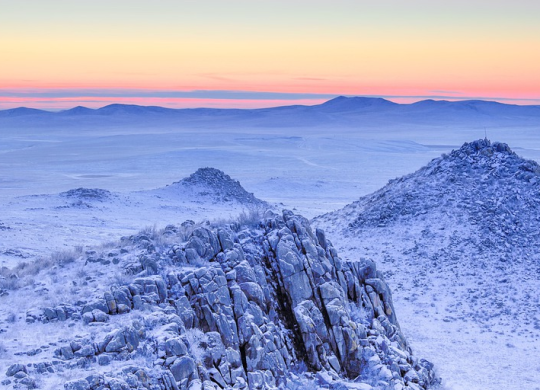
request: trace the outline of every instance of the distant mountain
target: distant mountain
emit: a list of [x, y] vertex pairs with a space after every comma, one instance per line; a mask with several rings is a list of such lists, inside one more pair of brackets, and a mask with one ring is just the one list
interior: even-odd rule
[[47, 111], [37, 109], [22, 107], [18, 107], [20, 108], [16, 108], [5, 110], [0, 110], [0, 117], [19, 117], [23, 116], [42, 115], [54, 115], [54, 113]]
[[86, 117], [94, 117], [88, 122], [93, 124], [117, 118], [121, 122], [132, 121], [137, 122], [144, 118], [145, 122], [152, 121], [201, 125], [206, 126], [241, 125], [259, 127], [309, 127], [325, 125], [341, 125], [355, 127], [368, 125], [377, 126], [383, 123], [415, 123], [428, 124], [467, 123], [477, 125], [500, 125], [506, 123], [515, 125], [517, 120], [535, 124], [540, 122], [540, 106], [524, 106], [504, 104], [495, 102], [476, 100], [455, 102], [426, 100], [411, 104], [397, 104], [381, 98], [351, 97], [340, 96], [318, 105], [309, 106], [297, 105], [258, 109], [218, 109], [208, 108], [186, 109], [173, 109], [156, 106], [148, 106], [113, 104], [97, 109], [79, 107], [59, 112], [51, 112], [26, 108], [20, 108], [0, 111], [0, 118], [11, 118], [12, 123], [17, 123], [14, 118], [30, 116], [39, 117], [43, 126], [50, 121], [56, 125], [60, 123], [55, 119], [78, 117], [82, 119]]
[[399, 107], [399, 104], [380, 98], [352, 97], [339, 96], [320, 105], [312, 106], [311, 109], [329, 112], [349, 112], [369, 110], [382, 110]]
[[147, 106], [120, 104], [112, 104], [96, 109], [79, 106], [59, 112], [53, 112], [23, 107], [5, 110], [0, 110], [0, 116], [16, 116], [41, 114], [62, 115], [90, 115], [94, 114], [111, 115], [172, 114], [184, 113], [197, 114], [237, 114], [250, 112], [267, 113], [282, 113], [286, 111], [305, 112], [311, 112], [315, 111], [328, 112], [352, 113], [358, 111], [400, 110], [408, 112], [437, 111], [472, 111], [486, 113], [513, 113], [517, 112], [540, 115], [540, 105], [514, 105], [482, 100], [455, 101], [435, 100], [425, 100], [410, 104], [398, 104], [382, 98], [356, 97], [339, 96], [324, 103], [312, 106], [296, 105], [256, 109], [219, 109], [207, 108], [185, 109], [174, 109], [157, 106]]
[[171, 109], [157, 106], [144, 106], [134, 105], [116, 104], [112, 104], [107, 106], [100, 108], [96, 110], [96, 114], [103, 115], [134, 115], [157, 114], [171, 114], [180, 111], [180, 110]]
[[71, 109], [65, 110], [58, 113], [59, 115], [68, 116], [90, 115], [91, 115], [95, 114], [95, 110], [82, 106], [78, 106]]
[[477, 100], [457, 101], [453, 102], [447, 101], [426, 100], [407, 105], [402, 105], [403, 110], [413, 113], [426, 113], [430, 112], [436, 114], [448, 113], [456, 115], [461, 114], [471, 114], [492, 116], [511, 115], [527, 115], [540, 116], [540, 106], [531, 105], [527, 106], [506, 104], [490, 101]]

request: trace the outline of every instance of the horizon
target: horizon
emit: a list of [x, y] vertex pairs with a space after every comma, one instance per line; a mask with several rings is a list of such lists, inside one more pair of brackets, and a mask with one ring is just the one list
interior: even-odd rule
[[64, 108], [46, 108], [26, 106], [16, 106], [8, 108], [2, 108], [0, 104], [0, 112], [18, 109], [26, 109], [54, 113], [58, 113], [72, 110], [78, 108], [82, 108], [97, 111], [104, 108], [112, 106], [143, 107], [147, 108], [152, 107], [169, 109], [173, 110], [194, 109], [211, 109], [240, 110], [267, 109], [298, 106], [305, 107], [315, 107], [339, 98], [355, 99], [353, 98], [371, 99], [375, 100], [380, 99], [400, 105], [410, 105], [427, 101], [455, 103], [477, 102], [496, 103], [510, 106], [529, 107], [540, 107], [540, 104], [520, 104], [511, 100], [509, 101], [488, 100], [483, 98], [452, 99], [439, 99], [428, 97], [424, 99], [408, 97], [395, 99], [376, 96], [353, 96], [340, 95], [327, 99], [323, 99], [315, 103], [309, 104], [303, 104], [297, 103], [302, 100], [296, 101], [296, 104], [265, 105], [250, 107], [233, 107], [189, 106], [172, 107], [163, 105], [147, 104], [140, 104], [113, 102], [103, 105], [85, 105], [67, 106]]

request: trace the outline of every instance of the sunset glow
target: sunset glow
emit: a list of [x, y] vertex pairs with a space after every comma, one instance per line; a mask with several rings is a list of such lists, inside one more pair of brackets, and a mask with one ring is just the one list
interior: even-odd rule
[[[396, 0], [380, 5], [364, 2], [343, 0], [334, 2], [310, 1], [285, 2], [221, 1], [114, 1], [79, 2], [56, 0], [47, 1], [1, 2], [0, 23], [0, 109], [23, 105], [32, 107], [58, 109], [76, 105], [101, 106], [113, 102], [188, 108], [195, 104], [214, 107], [255, 107], [289, 104], [315, 104], [328, 96], [347, 95], [382, 96], [394, 100], [419, 100], [426, 97], [457, 99], [479, 98], [526, 104], [540, 104], [540, 2], [522, 0], [511, 3], [480, 1], [474, 2], [456, 1], [443, 5], [425, 1], [400, 2]], [[211, 97], [212, 91], [244, 91], [258, 93], [304, 94], [271, 99], [246, 96], [240, 99]], [[209, 91], [207, 97], [159, 97], [169, 91], [182, 92]], [[89, 96], [84, 93], [88, 89], [105, 92]], [[112, 89], [125, 92], [111, 96], [106, 92]], [[152, 91], [134, 97], [133, 91]], [[55, 91], [47, 97], [39, 96], [45, 91]]]

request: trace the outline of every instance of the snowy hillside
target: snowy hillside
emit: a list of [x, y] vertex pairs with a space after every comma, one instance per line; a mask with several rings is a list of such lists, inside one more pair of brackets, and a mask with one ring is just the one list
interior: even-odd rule
[[[540, 368], [535, 357], [540, 349], [540, 305], [538, 299], [540, 287], [540, 167], [536, 162], [522, 159], [505, 144], [479, 139], [433, 161], [415, 173], [390, 181], [384, 188], [341, 209], [315, 219], [315, 224], [332, 232], [337, 246], [347, 259], [368, 258], [378, 263], [399, 296], [397, 302], [410, 316], [421, 315], [425, 326], [420, 330], [411, 324], [403, 326], [414, 341], [421, 340], [421, 351], [432, 353], [449, 388], [459, 388], [458, 383], [477, 383], [466, 388], [484, 389], [499, 385], [506, 389], [522, 388], [523, 383], [539, 384]], [[454, 349], [441, 337], [460, 340]], [[504, 367], [504, 376], [493, 372], [494, 367]], [[464, 363], [473, 368], [467, 373], [460, 366]], [[464, 342], [471, 351], [462, 350]], [[489, 362], [477, 360], [478, 354]], [[521, 370], [530, 363], [531, 370]], [[463, 375], [477, 375], [475, 379]], [[513, 388], [515, 381], [521, 384]]]
[[96, 248], [76, 251], [19, 266], [14, 269], [15, 278], [7, 275], [2, 300], [11, 302], [0, 306], [0, 359], [1, 385], [7, 389], [32, 388], [78, 390], [116, 389], [291, 389], [314, 388], [350, 389], [426, 389], [437, 382], [432, 363], [414, 356], [399, 327], [389, 288], [372, 262], [350, 263], [342, 261], [322, 230], [313, 231], [305, 218], [284, 210], [282, 217], [269, 211], [261, 223], [203, 226], [189, 222], [168, 226], [160, 231], [148, 230]]
[[144, 191], [122, 192], [112, 192], [105, 189], [93, 188], [77, 188], [57, 194], [34, 195], [17, 197], [5, 203], [0, 221], [0, 267], [11, 267], [22, 261], [27, 261], [55, 252], [70, 250], [76, 246], [93, 245], [118, 239], [122, 235], [131, 234], [147, 226], [162, 228], [179, 220], [191, 219], [196, 221], [237, 219], [239, 214], [243, 214], [248, 218], [250, 213], [257, 214], [271, 206], [245, 190], [240, 183], [221, 171], [213, 168], [202, 168], [183, 180], [162, 188]]

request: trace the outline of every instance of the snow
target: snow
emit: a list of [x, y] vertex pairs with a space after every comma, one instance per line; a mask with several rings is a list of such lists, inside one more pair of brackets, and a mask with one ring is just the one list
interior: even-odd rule
[[419, 171], [391, 182], [383, 188], [338, 211], [316, 218], [317, 223], [328, 231], [342, 256], [352, 259], [367, 257], [377, 262], [394, 291], [394, 300], [402, 327], [417, 353], [432, 358], [449, 389], [486, 389], [496, 385], [505, 388], [535, 388], [540, 381], [540, 373], [537, 356], [540, 345], [540, 308], [536, 299], [540, 286], [539, 250], [540, 208], [539, 186], [540, 168], [536, 162], [522, 159], [508, 149], [507, 145], [493, 144], [481, 140], [463, 147], [430, 163]]
[[[188, 177], [200, 168], [209, 167], [220, 169], [258, 198], [278, 208], [290, 208], [310, 218], [339, 209], [383, 187], [388, 181], [411, 173], [467, 141], [485, 137], [508, 143], [520, 156], [540, 161], [540, 115], [537, 107], [519, 108], [483, 102], [453, 103], [429, 102], [413, 105], [396, 105], [379, 102], [336, 100], [322, 108], [296, 107], [268, 110], [188, 110], [182, 113], [131, 112], [128, 107], [109, 107], [99, 114], [80, 108], [58, 116], [20, 110], [0, 114], [0, 267], [10, 267], [81, 246], [84, 250], [151, 227], [161, 228], [190, 219], [195, 221], [234, 218], [252, 205], [239, 202], [223, 202], [184, 191], [171, 196], [171, 184]], [[416, 355], [433, 361], [443, 379], [444, 389], [540, 389], [538, 296], [537, 257], [521, 257], [530, 240], [525, 235], [515, 234], [516, 242], [506, 241], [487, 254], [473, 251], [480, 246], [483, 224], [465, 224], [455, 211], [437, 207], [437, 214], [419, 206], [413, 224], [368, 225], [361, 233], [341, 231], [353, 219], [339, 212], [321, 223], [343, 258], [369, 257], [375, 260], [390, 284], [399, 321]], [[4, 327], [14, 304], [24, 307], [24, 299], [8, 305], [6, 297], [0, 297], [0, 328]], [[512, 209], [512, 202], [509, 213], [533, 225], [537, 208]], [[455, 248], [454, 262], [441, 267], [433, 256], [450, 247]], [[67, 196], [66, 192], [79, 188], [101, 189], [100, 196]], [[501, 269], [489, 265], [493, 255], [500, 259], [503, 255], [522, 262], [506, 262]], [[2, 344], [18, 343], [16, 334], [2, 334]], [[473, 201], [464, 206], [479, 211], [487, 205]], [[528, 192], [515, 193], [516, 199], [534, 200]], [[456, 237], [473, 237], [477, 240], [455, 242]], [[45, 337], [46, 329], [31, 337]], [[351, 205], [345, 212], [358, 215]], [[501, 162], [492, 161], [495, 172]], [[419, 205], [423, 203], [423, 194], [418, 195]]]
[[243, 193], [237, 188], [238, 184], [230, 179], [217, 188], [230, 196], [216, 198], [216, 189], [212, 186], [203, 186], [200, 180], [197, 185], [185, 186], [186, 180], [163, 188], [125, 193], [116, 193], [101, 189], [78, 188], [57, 194], [33, 195], [18, 197], [4, 204], [5, 209], [2, 215], [2, 240], [0, 244], [0, 266], [12, 267], [22, 260], [27, 261], [59, 251], [72, 249], [77, 246], [89, 246], [116, 240], [122, 236], [132, 234], [146, 227], [158, 226], [160, 228], [189, 219], [196, 220], [235, 219], [240, 213], [267, 206], [247, 192]]

